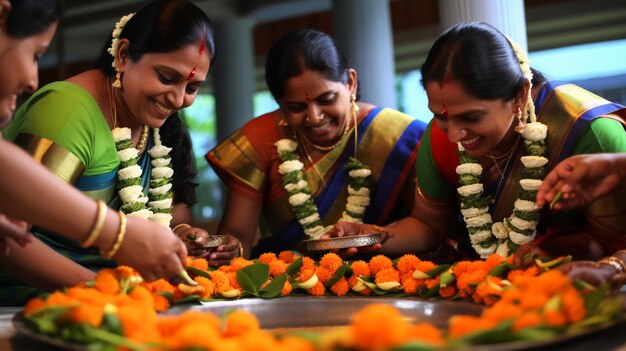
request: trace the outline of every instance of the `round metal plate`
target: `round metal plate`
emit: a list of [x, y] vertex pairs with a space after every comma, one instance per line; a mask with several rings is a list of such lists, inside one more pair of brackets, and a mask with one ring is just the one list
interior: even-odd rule
[[329, 239], [308, 240], [304, 240], [309, 251], [319, 251], [357, 247], [361, 247], [381, 243], [386, 233], [379, 232], [369, 234], [350, 236], [327, 238]]
[[213, 235], [208, 237], [206, 241], [202, 246], [207, 248], [216, 247], [227, 243], [230, 237], [229, 235]]

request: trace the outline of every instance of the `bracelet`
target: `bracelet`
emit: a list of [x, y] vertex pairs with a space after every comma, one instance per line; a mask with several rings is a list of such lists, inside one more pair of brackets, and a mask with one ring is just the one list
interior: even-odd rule
[[370, 225], [372, 229], [374, 229], [377, 233], [381, 233], [386, 231], [385, 229], [377, 225]]
[[92, 245], [97, 239], [101, 233], [106, 215], [107, 207], [105, 203], [101, 200], [97, 200], [97, 215], [93, 226], [88, 236], [80, 243], [81, 247], [86, 248]]
[[190, 227], [192, 226], [186, 223], [181, 223], [172, 228], [172, 233], [173, 231], [176, 235], [177, 234], [176, 231], [181, 228], [185, 229]]
[[238, 249], [239, 257], [243, 257], [243, 246], [241, 242], [239, 242], [238, 247]]
[[626, 272], [626, 264], [620, 259], [614, 256], [608, 256], [610, 257], [605, 257], [598, 260], [598, 264], [602, 264], [609, 265], [614, 268], [617, 272], [618, 273], [622, 273]]
[[106, 253], [101, 253], [102, 257], [106, 259], [110, 259], [116, 254], [120, 247], [124, 238], [126, 232], [126, 228], [127, 220], [125, 214], [121, 211], [119, 211], [120, 225], [116, 240], [110, 251]]

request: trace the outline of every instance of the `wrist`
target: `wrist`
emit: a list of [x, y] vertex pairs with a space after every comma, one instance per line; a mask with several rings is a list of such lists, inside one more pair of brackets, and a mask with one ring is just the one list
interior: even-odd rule
[[612, 267], [615, 272], [615, 273], [620, 274], [626, 273], [626, 264], [620, 259], [614, 256], [610, 256], [599, 259], [597, 262], [600, 266], [608, 266]]
[[178, 224], [172, 228], [172, 232], [173, 232], [178, 235], [181, 232], [185, 229], [190, 228], [192, 226], [186, 223], [181, 223], [179, 224]]

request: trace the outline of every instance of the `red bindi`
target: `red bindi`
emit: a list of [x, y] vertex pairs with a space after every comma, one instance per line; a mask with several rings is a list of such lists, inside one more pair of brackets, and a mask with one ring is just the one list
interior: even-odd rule
[[312, 100], [311, 97], [307, 94], [305, 92], [305, 101], [309, 103], [313, 101]]
[[[200, 56], [203, 55], [206, 50], [206, 41], [204, 37], [201, 41], [198, 52]], [[194, 78], [196, 70], [196, 66], [194, 66], [189, 74], [187, 78], [188, 81]]]
[[445, 117], [449, 116], [448, 115], [448, 110], [443, 101], [443, 89], [444, 85], [448, 82], [450, 78], [448, 73], [447, 72], [444, 76], [444, 78], [440, 84], [440, 88], [441, 104], [441, 112], [440, 114]]
[[196, 67], [194, 66], [189, 74], [187, 78], [188, 81], [192, 79], [195, 75]]

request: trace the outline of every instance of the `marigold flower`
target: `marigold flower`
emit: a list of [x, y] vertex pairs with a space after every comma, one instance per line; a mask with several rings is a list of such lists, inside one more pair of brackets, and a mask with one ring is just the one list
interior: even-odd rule
[[402, 288], [406, 294], [415, 294], [424, 284], [424, 280], [422, 279], [415, 279], [411, 276], [408, 277], [402, 280]]
[[65, 317], [73, 323], [80, 324], [86, 324], [96, 328], [99, 327], [102, 321], [103, 313], [103, 307], [94, 305], [85, 304], [81, 304], [69, 310]]
[[207, 324], [195, 322], [197, 323], [184, 323], [170, 335], [163, 339], [170, 348], [176, 350], [182, 350], [198, 348], [202, 348], [208, 350], [221, 350], [222, 339], [218, 331], [211, 328], [207, 328]]
[[497, 325], [492, 321], [487, 319], [483, 319], [478, 317], [465, 315], [455, 315], [449, 319], [449, 328], [448, 332], [449, 336], [455, 338], [459, 338], [465, 335], [475, 332], [489, 329]]
[[540, 315], [535, 311], [529, 311], [522, 313], [519, 317], [514, 320], [512, 327], [512, 331], [519, 331], [524, 329], [531, 328], [537, 326], [542, 325], [543, 321]]
[[563, 313], [569, 323], [573, 323], [577, 322], [581, 320], [585, 317], [586, 313], [586, 309], [583, 300], [577, 291], [572, 287], [571, 287], [565, 291], [562, 296], [562, 307]]
[[449, 285], [445, 287], [440, 287], [439, 291], [439, 295], [444, 298], [451, 298], [456, 294], [457, 290], [455, 286], [453, 285]]
[[378, 284], [388, 282], [399, 282], [400, 280], [399, 272], [395, 269], [391, 267], [389, 268], [383, 269], [377, 272], [375, 276], [375, 280], [376, 284]]
[[[353, 274], [348, 280], [348, 284], [350, 289], [351, 289], [360, 283], [356, 275]], [[357, 292], [358, 293], [363, 296], [367, 296], [371, 295], [372, 291], [371, 289], [366, 286], [363, 287], [365, 288]]]
[[366, 262], [361, 260], [357, 260], [357, 261], [352, 262], [350, 266], [354, 276], [362, 276], [369, 277], [371, 274], [371, 270], [370, 272], [369, 266]]
[[278, 346], [277, 342], [273, 335], [265, 331], [261, 330], [256, 330], [245, 334], [238, 338], [240, 342], [241, 348], [240, 350], [263, 351], [275, 351]]
[[273, 261], [277, 260], [277, 258], [276, 254], [272, 253], [264, 253], [259, 256], [258, 261], [261, 263], [267, 264], [268, 265]]
[[121, 265], [115, 268], [116, 275], [120, 280], [123, 279], [127, 279], [136, 276], [140, 276], [139, 272], [132, 268], [128, 266]]
[[298, 256], [294, 255], [295, 254], [291, 251], [282, 251], [281, 253], [280, 251], [278, 258], [284, 262], [289, 264], [296, 260]]
[[24, 315], [27, 316], [37, 312], [42, 309], [46, 307], [46, 301], [40, 298], [34, 298], [30, 300], [29, 300], [25, 306], [23, 310]]
[[233, 288], [230, 283], [230, 280], [226, 273], [225, 273], [221, 271], [217, 270], [210, 273], [212, 282], [214, 283], [214, 288], [216, 293], [221, 294], [225, 292], [233, 289]]
[[353, 321], [350, 327], [350, 331], [352, 335], [353, 345], [356, 349], [365, 350], [387, 349], [400, 344], [408, 340], [409, 332], [409, 325], [405, 320], [398, 310], [391, 306], [383, 304], [370, 304], [358, 312], [353, 317]]
[[438, 276], [432, 279], [426, 279], [424, 282], [425, 286], [427, 289], [431, 289], [438, 286], [440, 281], [440, 276]]
[[162, 278], [159, 279], [152, 282], [145, 282], [141, 284], [153, 292], [164, 292], [171, 293], [173, 294], [175, 290], [175, 287], [170, 283], [166, 280]]
[[119, 282], [114, 269], [105, 268], [99, 271], [95, 278], [95, 288], [105, 293], [110, 294], [116, 294], [120, 292], [120, 287]]
[[292, 351], [316, 351], [316, 346], [312, 342], [306, 339], [298, 337], [292, 336], [285, 336], [278, 340], [279, 350]]
[[164, 296], [161, 295], [157, 293], [152, 293], [154, 303], [155, 311], [160, 312], [165, 312], [170, 306], [169, 300]]
[[343, 261], [340, 256], [334, 253], [327, 253], [319, 260], [320, 267], [325, 268], [334, 273], [343, 263]]
[[197, 258], [190, 260], [190, 261], [188, 265], [189, 267], [193, 267], [195, 268], [203, 271], [207, 271], [209, 267], [208, 262], [205, 258]]
[[490, 271], [498, 265], [505, 260], [503, 257], [498, 254], [495, 253], [491, 255], [484, 261], [484, 269], [488, 272]]
[[372, 275], [375, 275], [380, 271], [384, 269], [390, 268], [394, 267], [393, 266], [392, 260], [387, 257], [383, 255], [377, 255], [372, 258], [371, 259], [369, 263], [370, 270]]
[[244, 267], [254, 264], [254, 262], [250, 260], [248, 260], [242, 257], [237, 257], [232, 259], [229, 266], [226, 267], [230, 267], [230, 271], [235, 272]]
[[242, 290], [237, 280], [237, 275], [235, 271], [231, 272], [226, 273], [226, 274], [229, 279], [231, 287], [235, 289]]
[[349, 290], [350, 289], [346, 278], [342, 277], [334, 284], [330, 287], [331, 292], [337, 296], [342, 296], [346, 295]]
[[316, 274], [321, 282], [324, 284], [326, 284], [332, 277], [334, 273], [334, 270], [332, 273], [328, 268], [324, 267], [319, 267], [316, 272]]
[[215, 289], [213, 281], [205, 277], [199, 276], [198, 276], [194, 278], [194, 282], [195, 281], [204, 288], [204, 290], [201, 294], [200, 297], [206, 299], [206, 298], [210, 298], [214, 295]]
[[499, 301], [489, 308], [485, 309], [482, 314], [482, 318], [490, 320], [497, 324], [517, 316], [521, 314], [524, 311], [521, 307], [514, 304], [507, 303]]
[[269, 272], [270, 276], [275, 277], [285, 273], [288, 266], [288, 264], [280, 260], [277, 259], [269, 263]]
[[117, 311], [117, 315], [120, 321], [125, 336], [132, 340], [143, 343], [153, 342], [157, 342], [161, 341], [161, 335], [158, 328], [157, 321], [157, 315], [153, 309], [148, 308], [146, 304], [129, 303], [118, 307]]
[[561, 327], [567, 324], [567, 320], [565, 316], [559, 311], [553, 311], [555, 310], [548, 311], [544, 310], [542, 313], [543, 319], [545, 323], [549, 326], [554, 327]]
[[231, 337], [240, 336], [252, 331], [260, 330], [260, 324], [254, 315], [249, 312], [242, 310], [237, 310], [228, 314], [224, 322], [224, 328], [223, 337]]
[[436, 346], [444, 346], [444, 340], [443, 335], [440, 329], [429, 323], [418, 323], [409, 327], [408, 336], [409, 340], [416, 340], [426, 342], [432, 344]]
[[297, 279], [300, 283], [303, 283], [307, 281], [315, 274], [316, 274], [316, 269], [314, 268], [304, 268], [304, 265], [300, 270]]
[[417, 256], [410, 254], [404, 254], [397, 262], [397, 268], [401, 275], [402, 275], [406, 274], [410, 272], [411, 273], [415, 270], [417, 266], [421, 261]]
[[318, 281], [316, 285], [313, 287], [309, 289], [307, 289], [307, 293], [314, 296], [323, 296], [325, 293], [325, 289], [324, 284], [320, 281]]
[[303, 257], [302, 258], [302, 265], [300, 269], [301, 271], [304, 269], [316, 269], [316, 267], [315, 262], [310, 258], [305, 256]]
[[530, 310], [537, 309], [545, 305], [549, 298], [545, 293], [541, 292], [535, 292], [531, 294], [525, 293], [522, 292], [523, 296], [519, 303], [521, 307], [525, 310]]
[[285, 281], [285, 283], [282, 289], [281, 290], [281, 296], [286, 296], [290, 294], [292, 292], [293, 288], [290, 282], [289, 281]]

